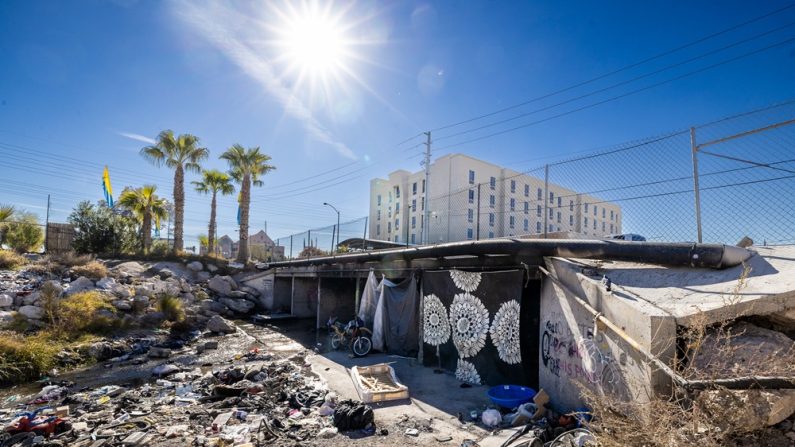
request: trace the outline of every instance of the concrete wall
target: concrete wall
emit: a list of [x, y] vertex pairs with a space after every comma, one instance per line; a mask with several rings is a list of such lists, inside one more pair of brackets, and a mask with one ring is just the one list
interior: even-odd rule
[[255, 289], [259, 292], [258, 300], [262, 308], [266, 310], [273, 310], [273, 293], [274, 275], [255, 275], [248, 279], [243, 278], [239, 282], [240, 285], [251, 287]]
[[645, 401], [655, 393], [662, 393], [669, 389], [670, 383], [667, 377], [649, 367], [644, 357], [616, 335], [604, 328], [594, 327], [593, 316], [579, 304], [575, 295], [586, 299], [595, 309], [624, 330], [636, 341], [666, 362], [671, 359], [675, 351], [676, 329], [674, 318], [652, 305], [638, 298], [606, 291], [597, 279], [583, 275], [579, 266], [573, 262], [557, 258], [547, 259], [547, 269], [566, 286], [566, 290], [548, 278], [544, 279], [541, 292], [541, 322], [539, 333], [541, 344], [539, 371], [539, 386], [551, 394], [553, 406], [560, 411], [568, 411], [583, 406], [582, 392], [586, 390], [597, 393], [603, 393], [625, 401]]
[[318, 322], [318, 327], [324, 327], [329, 317], [334, 316], [343, 322], [347, 322], [354, 318], [355, 312], [356, 279], [348, 278], [322, 278], [317, 320]]
[[271, 311], [277, 311], [286, 310], [287, 312], [291, 312], [292, 302], [292, 289], [293, 277], [277, 277], [274, 278], [274, 282], [272, 296]]
[[294, 277], [291, 312], [293, 315], [300, 318], [317, 317], [318, 293], [318, 278], [312, 278]]

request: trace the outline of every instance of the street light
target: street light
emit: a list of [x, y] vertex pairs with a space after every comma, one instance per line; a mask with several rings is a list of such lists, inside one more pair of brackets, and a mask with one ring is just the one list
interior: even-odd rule
[[[339, 244], [339, 235], [340, 217], [340, 213], [338, 209], [329, 203], [325, 202], [322, 205], [331, 207], [337, 214], [336, 237], [337, 241], [336, 239], [337, 244]], [[332, 235], [332, 246], [335, 253], [338, 251], [338, 247], [334, 244], [334, 232]]]

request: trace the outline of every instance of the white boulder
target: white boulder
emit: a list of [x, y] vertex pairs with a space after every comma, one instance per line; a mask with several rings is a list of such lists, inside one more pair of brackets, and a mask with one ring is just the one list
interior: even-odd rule
[[28, 319], [32, 319], [39, 320], [44, 317], [44, 309], [36, 306], [26, 305], [19, 308], [18, 312], [24, 316]]
[[236, 282], [229, 276], [215, 276], [208, 281], [208, 288], [213, 291], [222, 296], [228, 295], [237, 288]]
[[192, 271], [194, 272], [198, 272], [202, 271], [204, 267], [202, 263], [198, 261], [194, 261], [187, 264], [187, 268]]
[[222, 317], [218, 315], [213, 315], [210, 319], [207, 324], [207, 329], [214, 332], [221, 333], [234, 333], [236, 330], [235, 325]]

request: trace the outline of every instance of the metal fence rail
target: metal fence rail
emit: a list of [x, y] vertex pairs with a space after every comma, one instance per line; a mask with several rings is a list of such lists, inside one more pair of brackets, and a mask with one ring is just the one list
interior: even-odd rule
[[306, 249], [309, 254], [309, 246], [317, 250], [310, 251], [315, 255], [332, 253], [340, 249], [345, 250], [359, 247], [338, 247], [340, 243], [352, 238], [363, 239], [367, 238], [368, 217], [362, 217], [356, 219], [340, 223], [338, 228], [336, 224], [328, 226], [310, 229], [306, 231], [277, 238], [276, 245], [285, 247], [285, 258], [292, 259], [299, 257]]

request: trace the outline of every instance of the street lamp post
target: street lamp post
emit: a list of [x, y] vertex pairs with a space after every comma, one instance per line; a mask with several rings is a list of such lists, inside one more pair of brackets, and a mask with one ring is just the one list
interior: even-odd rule
[[[340, 217], [340, 213], [338, 209], [329, 203], [325, 202], [322, 205], [331, 207], [337, 214], [336, 237], [336, 243], [339, 244], [339, 235]], [[335, 236], [333, 231], [332, 238], [332, 246], [334, 250], [335, 254], [338, 250], [338, 247], [334, 244]]]

